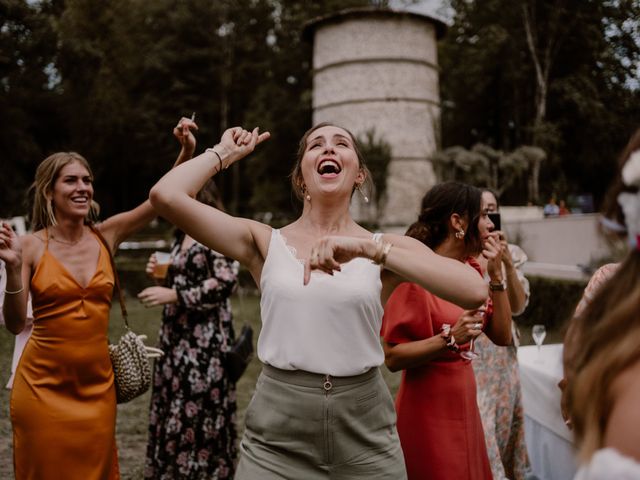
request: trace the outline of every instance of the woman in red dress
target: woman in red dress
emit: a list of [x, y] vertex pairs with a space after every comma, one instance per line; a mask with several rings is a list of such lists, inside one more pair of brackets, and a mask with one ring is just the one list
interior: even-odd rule
[[438, 254], [465, 262], [480, 272], [480, 268], [473, 258], [481, 252], [488, 260], [491, 294], [485, 306], [478, 310], [467, 311], [430, 293], [414, 283], [404, 283], [397, 287], [385, 306], [383, 330], [386, 364], [391, 371], [403, 370], [402, 382], [396, 398], [397, 426], [404, 454], [409, 479], [442, 479], [471, 480], [492, 478], [476, 396], [476, 386], [470, 358], [471, 341], [483, 331], [495, 344], [506, 345], [511, 341], [511, 314], [501, 269], [501, 248], [498, 237], [491, 233], [493, 226], [485, 211], [481, 211], [481, 193], [479, 189], [465, 184], [450, 182], [434, 186], [423, 198], [422, 211], [417, 221], [407, 230], [407, 235], [419, 239]]

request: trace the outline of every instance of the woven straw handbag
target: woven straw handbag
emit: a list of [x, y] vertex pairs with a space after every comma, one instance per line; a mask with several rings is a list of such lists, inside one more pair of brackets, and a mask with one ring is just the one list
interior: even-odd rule
[[122, 335], [117, 344], [110, 344], [108, 348], [114, 372], [114, 379], [116, 390], [117, 403], [125, 403], [143, 394], [149, 389], [151, 382], [151, 369], [148, 358], [158, 357], [164, 354], [161, 349], [146, 346], [142, 341], [146, 339], [146, 335], [137, 335], [129, 328], [128, 316], [114, 260], [108, 245], [104, 238], [98, 230], [92, 227], [92, 229], [107, 248], [114, 275], [115, 288], [118, 293], [122, 316], [126, 327], [126, 333]]

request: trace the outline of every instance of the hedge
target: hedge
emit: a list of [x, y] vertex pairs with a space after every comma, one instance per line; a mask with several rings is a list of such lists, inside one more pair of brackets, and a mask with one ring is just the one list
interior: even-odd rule
[[524, 327], [529, 327], [535, 324], [544, 324], [548, 329], [559, 330], [564, 328], [568, 320], [572, 315], [582, 295], [587, 281], [568, 280], [534, 276], [527, 276], [530, 283], [530, 300], [528, 306], [523, 314], [516, 318], [518, 325]]

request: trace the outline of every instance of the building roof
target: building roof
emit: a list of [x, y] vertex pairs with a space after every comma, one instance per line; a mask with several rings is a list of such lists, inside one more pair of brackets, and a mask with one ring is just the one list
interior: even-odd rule
[[363, 8], [354, 8], [341, 10], [327, 15], [317, 17], [305, 23], [302, 32], [302, 36], [304, 40], [311, 42], [316, 29], [322, 26], [333, 23], [339, 23], [344, 21], [366, 17], [391, 18], [403, 17], [416, 19], [433, 23], [436, 29], [436, 33], [437, 39], [441, 39], [445, 34], [448, 26], [441, 20], [431, 15], [376, 7], [365, 7]]

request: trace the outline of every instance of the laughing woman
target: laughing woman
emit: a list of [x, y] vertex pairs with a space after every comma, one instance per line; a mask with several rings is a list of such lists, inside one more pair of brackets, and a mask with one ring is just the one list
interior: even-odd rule
[[463, 264], [437, 256], [430, 249], [413, 239], [395, 235], [373, 235], [354, 221], [348, 212], [351, 195], [364, 184], [368, 173], [352, 133], [331, 124], [321, 124], [307, 131], [300, 142], [297, 160], [291, 176], [293, 189], [304, 205], [300, 218], [279, 230], [252, 220], [234, 217], [198, 202], [193, 197], [207, 180], [251, 152], [269, 134], [235, 128], [225, 131], [219, 144], [164, 177], [151, 191], [150, 199], [157, 211], [199, 242], [246, 265], [261, 291], [262, 328], [258, 342], [258, 356], [264, 365], [246, 415], [246, 427], [240, 448], [241, 456], [235, 478], [335, 479], [340, 478], [403, 479], [406, 473], [396, 429], [392, 398], [377, 368], [385, 361], [379, 338], [384, 301], [403, 278], [407, 278], [466, 308], [478, 307], [485, 299], [488, 290], [476, 272]]
[[20, 333], [26, 325], [27, 295], [31, 293], [34, 320], [33, 333], [26, 346], [16, 371], [10, 406], [13, 431], [15, 480], [32, 479], [46, 480], [63, 477], [74, 480], [99, 480], [120, 478], [115, 439], [116, 397], [112, 365], [109, 357], [107, 333], [114, 279], [110, 256], [122, 241], [151, 221], [156, 215], [148, 200], [134, 209], [111, 217], [96, 226], [97, 205], [94, 201], [93, 175], [86, 159], [75, 152], [60, 152], [47, 157], [37, 168], [33, 190], [33, 233], [18, 239], [7, 223], [0, 225], [0, 259], [5, 261], [7, 274], [4, 308], [6, 328], [14, 334]]

